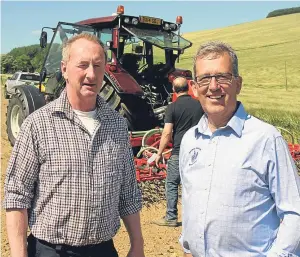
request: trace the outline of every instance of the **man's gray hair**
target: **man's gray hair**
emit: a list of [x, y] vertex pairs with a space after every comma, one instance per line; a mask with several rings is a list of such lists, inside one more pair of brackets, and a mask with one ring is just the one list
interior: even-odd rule
[[202, 59], [202, 58], [206, 57], [211, 54], [216, 57], [225, 53], [228, 53], [230, 57], [232, 62], [233, 74], [236, 78], [237, 77], [239, 76], [238, 67], [238, 60], [237, 56], [235, 52], [231, 46], [225, 43], [218, 41], [212, 41], [205, 43], [200, 46], [194, 58], [193, 67], [194, 79], [196, 76], [196, 62], [198, 58]]

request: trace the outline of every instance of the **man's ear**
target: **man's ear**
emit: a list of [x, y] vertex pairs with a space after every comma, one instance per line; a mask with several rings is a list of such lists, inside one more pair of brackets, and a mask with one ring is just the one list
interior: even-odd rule
[[61, 71], [63, 76], [66, 81], [68, 77], [67, 75], [66, 66], [66, 62], [62, 61], [61, 62]]
[[193, 94], [197, 99], [199, 97], [198, 92], [198, 87], [197, 83], [193, 80], [191, 80], [187, 83], [189, 83], [189, 85], [192, 89]]
[[237, 96], [240, 92], [242, 87], [242, 77], [240, 76], [237, 78], [236, 79], [237, 86], [236, 90]]

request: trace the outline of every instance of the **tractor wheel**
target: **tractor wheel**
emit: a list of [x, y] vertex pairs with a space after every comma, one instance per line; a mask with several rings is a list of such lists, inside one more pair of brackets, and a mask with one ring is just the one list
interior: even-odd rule
[[8, 138], [12, 146], [13, 146], [16, 140], [18, 134], [20, 130], [21, 125], [26, 117], [26, 107], [24, 103], [24, 99], [23, 99], [21, 94], [19, 93], [12, 96], [7, 107], [7, 120], [6, 118], [7, 132]]
[[103, 85], [100, 91], [99, 95], [107, 102], [108, 106], [114, 110], [118, 111], [124, 118], [125, 116], [128, 125], [128, 129], [131, 131], [134, 130], [133, 116], [132, 114], [124, 102], [122, 102], [121, 98], [113, 87], [110, 81], [105, 78], [107, 77], [104, 77]]

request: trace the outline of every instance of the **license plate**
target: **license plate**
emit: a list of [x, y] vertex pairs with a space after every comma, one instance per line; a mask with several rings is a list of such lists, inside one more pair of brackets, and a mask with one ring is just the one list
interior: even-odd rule
[[161, 25], [161, 19], [157, 18], [150, 17], [146, 16], [140, 16], [139, 19], [141, 23], [144, 23], [156, 25]]

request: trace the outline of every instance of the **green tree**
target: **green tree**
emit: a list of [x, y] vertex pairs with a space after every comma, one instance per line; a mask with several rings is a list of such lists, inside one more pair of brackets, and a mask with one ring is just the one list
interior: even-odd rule
[[4, 73], [12, 73], [14, 72], [13, 65], [14, 57], [8, 54], [4, 55], [2, 55], [1, 62], [1, 72]]
[[274, 17], [279, 16], [291, 14], [296, 13], [300, 13], [300, 7], [292, 7], [294, 8], [278, 9], [273, 11], [268, 14], [266, 18]]
[[33, 70], [33, 68], [30, 61], [30, 57], [24, 54], [23, 54], [19, 56], [15, 59], [16, 63], [17, 70], [25, 71], [29, 72]]

